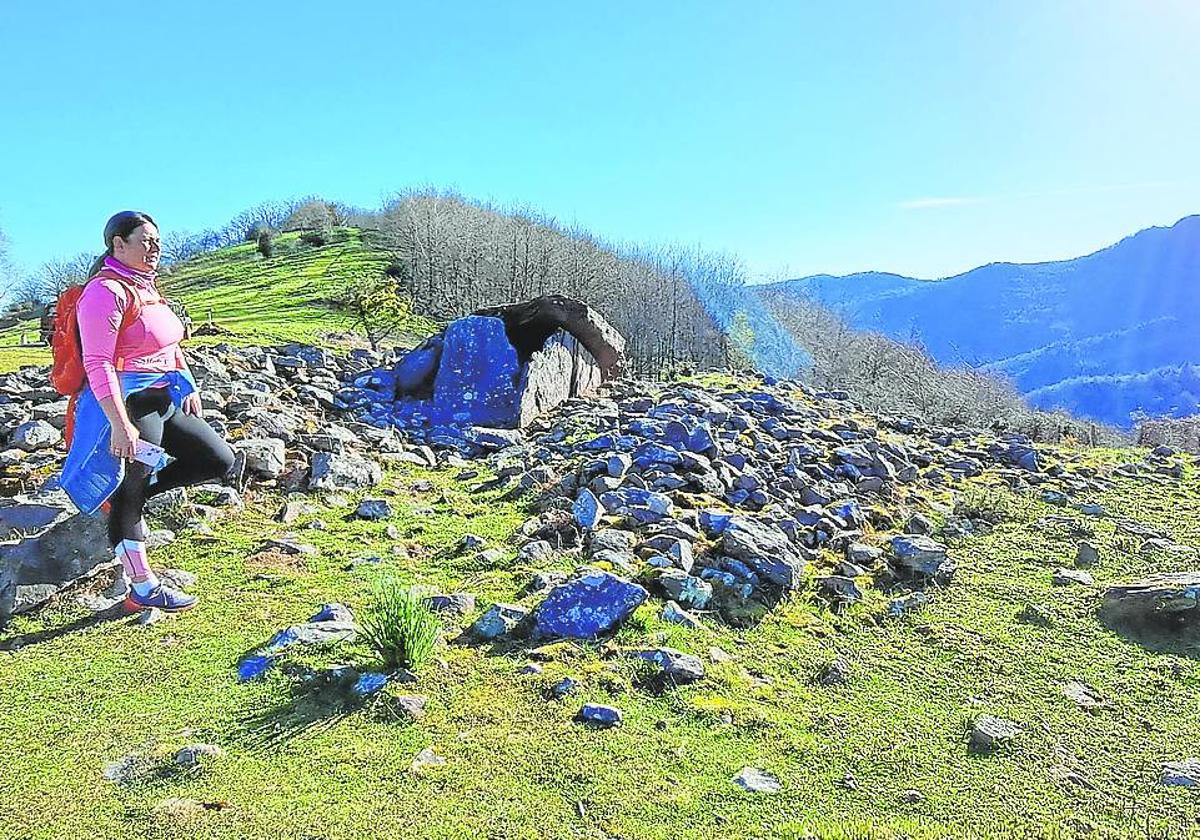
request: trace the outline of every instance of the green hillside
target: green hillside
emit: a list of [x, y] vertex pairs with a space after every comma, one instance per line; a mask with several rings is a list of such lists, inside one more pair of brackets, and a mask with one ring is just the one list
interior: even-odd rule
[[[1093, 529], [1102, 560], [1092, 571], [1098, 587], [1156, 571], [1194, 568], [1195, 558], [1135, 549], [1110, 518], [1090, 519], [1002, 487], [968, 481], [956, 502], [984, 509], [1001, 521], [992, 533], [951, 543], [961, 571], [924, 611], [897, 619], [886, 618], [886, 596], [865, 585], [866, 600], [836, 615], [803, 588], [755, 627], [738, 630], [712, 621], [696, 631], [660, 620], [658, 600], [642, 605], [614, 640], [617, 645], [668, 645], [703, 657], [709, 673], [702, 681], [657, 693], [638, 687], [639, 669], [606, 655], [607, 644], [560, 643], [538, 654], [542, 673], [521, 673], [532, 658], [520, 647], [444, 644], [415, 685], [391, 687], [383, 701], [350, 712], [293, 698], [279, 668], [261, 682], [237, 684], [235, 663], [282, 627], [305, 620], [322, 602], [343, 601], [358, 610], [380, 574], [476, 596], [480, 611], [493, 601], [532, 604], [522, 590], [534, 571], [575, 567], [568, 555], [532, 569], [508, 545], [529, 511], [521, 499], [473, 488], [491, 475], [478, 476], [393, 464], [380, 488], [343, 497], [308, 494], [314, 510], [288, 526], [274, 518], [285, 498], [273, 490], [256, 491], [214, 523], [212, 536], [188, 531], [153, 560], [198, 574], [199, 609], [146, 627], [125, 620], [98, 622], [70, 598], [0, 629], [0, 840], [86, 838], [581, 838], [824, 838], [1183, 838], [1200, 830], [1197, 791], [1159, 785], [1160, 765], [1199, 754], [1200, 646], [1186, 639], [1131, 640], [1108, 630], [1095, 617], [1095, 589], [1052, 586], [1051, 569], [1072, 565], [1077, 539], [1064, 518]], [[198, 324], [212, 314], [237, 342], [323, 341], [349, 326], [327, 303], [330, 290], [350, 272], [380, 272], [386, 260], [351, 230], [328, 246], [313, 249], [285, 236], [279, 255], [263, 261], [249, 244], [202, 257], [177, 268], [163, 286], [186, 302]], [[1178, 543], [1200, 546], [1200, 477], [1190, 464], [1175, 484], [1122, 481], [1096, 500], [1110, 512], [1169, 532]], [[191, 770], [154, 771], [126, 785], [105, 781], [102, 769], [130, 753], [159, 768], [179, 746], [196, 742], [217, 744], [225, 754]], [[1024, 734], [992, 756], [967, 750], [967, 723], [984, 712], [1022, 722]], [[614, 704], [626, 714], [621, 728], [593, 732], [571, 720], [583, 701]], [[294, 655], [292, 665], [375, 664], [365, 644]], [[755, 795], [736, 788], [730, 778], [748, 764], [778, 775], [782, 791]], [[392, 692], [428, 695], [426, 716], [406, 723], [385, 702]], [[317, 549], [311, 556], [261, 552], [262, 540], [288, 532]], [[363, 496], [388, 498], [395, 513], [382, 523], [348, 517]], [[1085, 711], [1062, 692], [1071, 681], [1087, 682], [1105, 702]], [[822, 686], [816, 676], [839, 653], [851, 664], [846, 685]], [[1090, 450], [1077, 455], [1100, 468], [1145, 456], [1145, 452]], [[546, 698], [548, 688], [568, 674], [580, 680], [580, 693], [561, 701]], [[468, 532], [501, 551], [497, 560], [458, 547]], [[956, 503], [948, 491], [922, 501], [936, 520]], [[413, 758], [430, 746], [446, 763], [412, 769]], [[1041, 607], [1049, 627], [1017, 618], [1029, 604]], [[835, 559], [827, 552], [812, 574], [828, 574]], [[430, 327], [414, 318], [413, 335]]]
[[[353, 325], [331, 300], [340, 286], [362, 276], [378, 276], [390, 262], [387, 254], [364, 243], [364, 233], [356, 229], [336, 229], [328, 245], [314, 246], [301, 243], [301, 233], [285, 233], [276, 238], [273, 257], [263, 259], [252, 242], [197, 256], [162, 273], [159, 285], [165, 295], [184, 303], [197, 327], [211, 317], [227, 334], [194, 337], [196, 343], [266, 344], [288, 342], [323, 342], [336, 346], [353, 340]], [[12, 371], [25, 364], [49, 364], [49, 350], [44, 347], [19, 345], [23, 334], [28, 342], [37, 340], [38, 322], [27, 321], [0, 331], [0, 372]], [[433, 329], [433, 324], [415, 315], [396, 343], [410, 343]]]

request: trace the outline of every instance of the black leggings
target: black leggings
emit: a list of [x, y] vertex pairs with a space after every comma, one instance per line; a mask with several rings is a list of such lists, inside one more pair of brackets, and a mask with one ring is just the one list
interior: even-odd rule
[[131, 394], [126, 400], [127, 415], [143, 439], [163, 447], [174, 459], [159, 472], [155, 483], [149, 484], [150, 467], [136, 461], [127, 461], [124, 480], [112, 496], [108, 525], [109, 542], [114, 547], [124, 539], [144, 540], [146, 535], [141, 523], [146, 498], [176, 488], [225, 476], [233, 464], [234, 454], [231, 448], [206, 421], [197, 416], [186, 414], [174, 406], [167, 388], [148, 388]]

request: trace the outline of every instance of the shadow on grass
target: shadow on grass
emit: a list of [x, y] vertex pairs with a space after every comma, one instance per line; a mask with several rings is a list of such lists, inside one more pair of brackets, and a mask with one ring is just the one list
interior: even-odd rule
[[[275, 707], [257, 712], [243, 719], [241, 727], [242, 742], [251, 750], [270, 750], [277, 749], [299, 737], [317, 734], [333, 727], [351, 714], [372, 709], [379, 713], [387, 711], [387, 695], [377, 687], [365, 693], [358, 693], [356, 688], [363, 677], [380, 673], [345, 665], [316, 670], [303, 665], [284, 665], [282, 670], [292, 683], [292, 699]], [[410, 683], [414, 678], [401, 670], [388, 675], [389, 684]]]
[[13, 651], [54, 640], [78, 632], [107, 623], [124, 620], [136, 620], [136, 615], [131, 617], [122, 604], [118, 603], [104, 610], [92, 613], [60, 625], [9, 637], [0, 641], [0, 651]]
[[316, 734], [336, 726], [339, 722], [362, 706], [361, 702], [349, 702], [344, 697], [322, 696], [322, 692], [313, 692], [294, 697], [289, 702], [250, 716], [243, 721], [242, 740], [249, 749], [265, 751], [276, 750], [299, 737]]
[[1200, 661], [1200, 618], [1167, 618], [1155, 620], [1118, 620], [1101, 610], [1098, 615], [1102, 623], [1125, 641], [1136, 645], [1152, 653], [1178, 656]]

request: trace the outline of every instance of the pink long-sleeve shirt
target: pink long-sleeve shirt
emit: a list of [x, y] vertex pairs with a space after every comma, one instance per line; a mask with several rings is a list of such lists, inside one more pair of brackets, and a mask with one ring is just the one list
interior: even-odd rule
[[88, 382], [97, 401], [112, 396], [119, 399], [121, 394], [117, 371], [163, 372], [188, 369], [179, 344], [185, 334], [184, 325], [155, 288], [155, 275], [138, 272], [109, 256], [105, 261], [105, 268], [121, 277], [139, 296], [142, 302], [140, 317], [121, 330], [120, 326], [130, 302], [127, 290], [121, 283], [101, 277], [90, 280], [76, 305], [84, 368]]

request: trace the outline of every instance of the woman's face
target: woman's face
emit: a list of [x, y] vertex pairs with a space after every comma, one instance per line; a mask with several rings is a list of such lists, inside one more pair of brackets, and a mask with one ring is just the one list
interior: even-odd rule
[[152, 223], [146, 223], [136, 228], [126, 240], [118, 236], [113, 239], [113, 254], [116, 259], [133, 269], [146, 272], [156, 271], [161, 253], [161, 243], [157, 229]]

